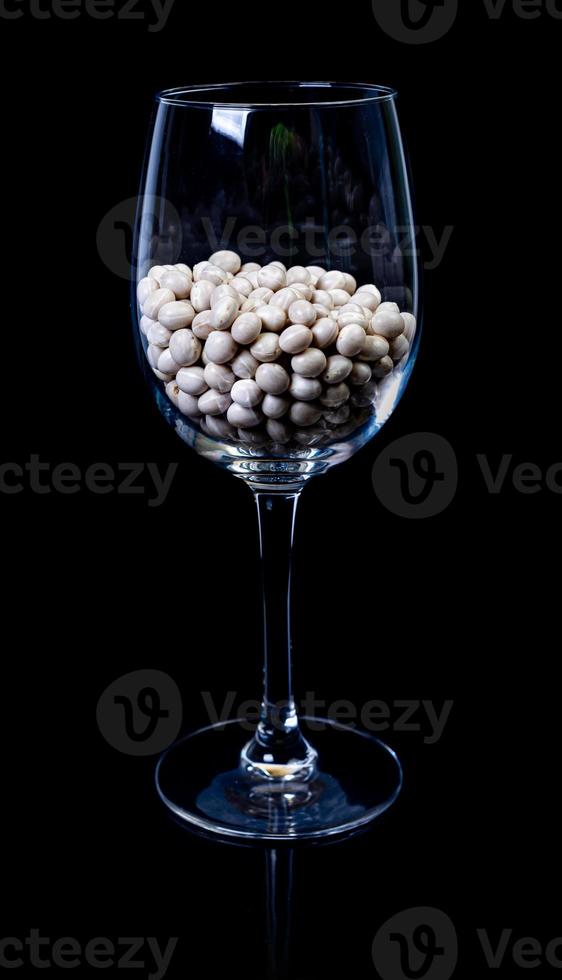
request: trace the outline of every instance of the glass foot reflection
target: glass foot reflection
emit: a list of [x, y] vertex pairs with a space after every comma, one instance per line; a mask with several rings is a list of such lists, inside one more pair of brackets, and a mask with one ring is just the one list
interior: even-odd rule
[[402, 778], [400, 763], [392, 750], [378, 739], [352, 728], [321, 718], [302, 718], [303, 733], [318, 752], [318, 768], [311, 780], [275, 780], [248, 774], [240, 764], [240, 753], [251, 736], [247, 722], [237, 720], [204, 728], [173, 745], [161, 758], [156, 771], [156, 782], [159, 795], [176, 816], [201, 829], [229, 837], [280, 840], [324, 837], [348, 832], [369, 823], [385, 811], [395, 800], [401, 788]]

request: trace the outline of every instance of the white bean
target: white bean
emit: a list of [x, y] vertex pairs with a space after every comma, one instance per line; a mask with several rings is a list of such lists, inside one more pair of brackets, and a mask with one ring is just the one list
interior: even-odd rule
[[303, 352], [292, 357], [291, 364], [292, 369], [296, 374], [306, 378], [316, 378], [325, 370], [327, 362], [326, 357], [322, 350], [315, 348], [310, 348]]
[[327, 317], [317, 320], [312, 328], [313, 342], [316, 347], [323, 349], [331, 345], [335, 342], [338, 335], [338, 323], [333, 319]]
[[231, 390], [231, 396], [234, 402], [246, 408], [253, 408], [259, 404], [263, 398], [263, 392], [255, 380], [249, 379], [240, 379], [235, 382]]
[[211, 301], [214, 288], [213, 283], [208, 280], [201, 280], [194, 283], [191, 289], [190, 296], [190, 300], [196, 312], [200, 312], [211, 308]]
[[151, 326], [159, 322], [143, 315], [140, 319], [139, 324], [139, 328], [141, 332], [144, 336], [148, 336], [148, 332]]
[[307, 326], [296, 324], [286, 328], [281, 334], [279, 338], [279, 345], [284, 352], [292, 354], [296, 354], [301, 352], [309, 347], [313, 339], [313, 333]]
[[178, 394], [178, 407], [182, 413], [191, 418], [199, 418], [202, 414], [198, 406], [198, 399], [192, 395], [184, 392], [181, 389]]
[[[357, 324], [361, 326], [365, 332], [370, 324], [371, 317], [370, 312], [367, 318], [360, 308], [356, 311], [347, 310], [344, 312], [339, 312], [337, 318], [337, 322], [340, 329], [353, 324]], [[341, 310], [345, 309], [343, 306]]]
[[377, 307], [377, 312], [385, 311], [390, 312], [399, 313], [400, 311], [399, 307], [397, 303], [393, 302], [385, 301], [380, 303], [378, 309]]
[[198, 405], [199, 411], [203, 414], [214, 416], [215, 415], [220, 415], [227, 411], [232, 402], [231, 393], [222, 393], [213, 389], [209, 389], [200, 396], [198, 400]]
[[349, 295], [346, 290], [342, 289], [331, 289], [330, 292], [334, 308], [340, 307], [346, 304], [349, 300]]
[[174, 292], [176, 299], [184, 299], [188, 297], [192, 286], [192, 282], [191, 278], [176, 270], [172, 271], [167, 271], [160, 277], [160, 284], [162, 288], [168, 288]]
[[165, 391], [167, 395], [175, 406], [178, 407], [178, 398], [180, 391], [179, 387], [176, 380], [170, 380], [166, 385]]
[[229, 285], [235, 289], [240, 294], [246, 297], [252, 292], [253, 286], [247, 278], [243, 276], [237, 276], [230, 281]]
[[231, 439], [235, 438], [236, 434], [234, 427], [225, 419], [219, 416], [206, 415], [205, 420], [209, 434], [214, 437], [220, 439], [231, 438]]
[[162, 350], [157, 364], [158, 370], [169, 375], [176, 375], [181, 365], [176, 362], [168, 347], [167, 349]]
[[204, 350], [210, 362], [221, 364], [225, 363], [233, 358], [238, 350], [237, 345], [229, 332], [213, 331], [207, 339]]
[[326, 290], [321, 290], [317, 289], [313, 291], [311, 301], [314, 303], [319, 303], [325, 306], [329, 309], [332, 309], [334, 305], [333, 300], [330, 293]]
[[231, 334], [235, 341], [241, 344], [250, 344], [254, 342], [261, 332], [262, 328], [262, 322], [259, 316], [252, 312], [245, 312], [238, 316], [234, 321], [231, 327]]
[[360, 386], [367, 383], [371, 379], [372, 371], [371, 367], [365, 362], [360, 362], [358, 361], [354, 363], [348, 379], [353, 385]]
[[373, 365], [372, 372], [373, 377], [378, 378], [382, 378], [391, 373], [394, 367], [394, 364], [390, 356], [385, 356]]
[[147, 333], [147, 338], [150, 344], [153, 344], [160, 347], [167, 347], [172, 334], [170, 330], [157, 321], [151, 321], [152, 324]]
[[180, 389], [184, 392], [194, 396], [198, 396], [207, 390], [208, 386], [205, 380], [204, 369], [200, 366], [191, 366], [189, 367], [183, 367], [177, 372], [176, 381]]
[[287, 270], [286, 279], [286, 284], [289, 286], [295, 283], [311, 284], [311, 276], [309, 270], [302, 266], [292, 266]]
[[159, 310], [158, 315], [158, 321], [172, 331], [190, 326], [194, 318], [195, 314], [194, 308], [189, 301], [182, 300], [165, 303]]
[[264, 415], [269, 418], [278, 419], [287, 413], [290, 405], [290, 400], [287, 396], [283, 396], [267, 393], [264, 398], [261, 407]]
[[312, 297], [313, 288], [311, 284], [299, 283], [293, 283], [291, 287], [297, 294], [298, 298], [303, 300], [310, 301]]
[[382, 297], [380, 290], [372, 283], [362, 285], [358, 288], [357, 292], [366, 292], [372, 294], [377, 300], [377, 305], [381, 305]]
[[321, 304], [313, 303], [313, 308], [314, 308], [317, 319], [321, 319], [329, 316], [330, 311], [329, 308]]
[[240, 273], [251, 272], [257, 272], [261, 269], [261, 265], [255, 262], [248, 262], [243, 264], [240, 268]]
[[258, 278], [258, 271], [251, 271], [249, 272], [245, 272], [244, 277], [247, 278], [250, 283], [253, 290], [257, 288], [261, 285]]
[[403, 333], [405, 325], [404, 321], [399, 312], [385, 310], [381, 311], [379, 308], [371, 320], [371, 326], [374, 332], [379, 335], [391, 340]]
[[286, 391], [290, 383], [290, 378], [288, 373], [282, 365], [275, 363], [262, 363], [258, 368], [255, 375], [255, 381], [263, 392], [278, 395]]
[[370, 311], [374, 312], [380, 304], [380, 300], [372, 292], [364, 291], [361, 288], [353, 297], [353, 302], [363, 307], [367, 307]]
[[329, 385], [336, 385], [343, 381], [347, 378], [351, 371], [354, 363], [347, 357], [338, 354], [328, 357], [327, 361], [327, 365], [323, 375], [323, 380]]
[[228, 393], [231, 389], [236, 380], [236, 377], [230, 368], [225, 364], [218, 364], [210, 362], [205, 366], [204, 373], [205, 385], [221, 393]]
[[176, 331], [171, 335], [169, 343], [169, 349], [172, 356], [176, 363], [183, 367], [192, 365], [199, 360], [201, 354], [202, 346], [200, 342], [189, 328], [183, 328]]
[[362, 352], [365, 341], [365, 329], [357, 323], [352, 323], [340, 330], [336, 345], [337, 350], [346, 357], [354, 357]]
[[325, 390], [320, 399], [320, 401], [325, 407], [336, 408], [344, 404], [350, 398], [350, 390], [345, 382], [341, 382], [338, 384], [332, 385]]
[[337, 270], [333, 270], [325, 273], [320, 277], [317, 283], [317, 288], [320, 289], [330, 291], [336, 289], [345, 289], [345, 283], [346, 281], [343, 274]]
[[245, 407], [236, 402], [232, 402], [227, 411], [227, 418], [228, 422], [237, 427], [242, 428], [252, 428], [258, 425], [262, 419], [262, 414], [258, 409]]
[[241, 264], [241, 260], [236, 252], [229, 250], [218, 250], [209, 257], [209, 262], [219, 267], [224, 271], [235, 275], [240, 270]]
[[249, 350], [243, 350], [232, 360], [231, 367], [236, 377], [243, 378], [252, 378], [255, 376], [259, 363], [251, 354]]
[[405, 312], [401, 314], [404, 321], [405, 327], [404, 331], [404, 335], [411, 344], [416, 331], [416, 318], [410, 313]]
[[313, 307], [311, 303], [305, 300], [297, 300], [291, 304], [288, 310], [289, 320], [294, 324], [303, 324], [310, 327], [316, 321], [316, 315]]
[[359, 357], [363, 361], [376, 361], [389, 354], [389, 342], [383, 337], [375, 334], [365, 336], [364, 345]]
[[270, 305], [276, 308], [280, 308], [286, 312], [291, 304], [299, 299], [297, 292], [291, 287], [286, 287], [278, 291], [270, 301]]
[[209, 309], [196, 314], [191, 324], [191, 328], [196, 337], [200, 340], [206, 340], [212, 331], [213, 329], [210, 323], [211, 310]]
[[355, 293], [357, 289], [357, 284], [355, 278], [348, 273], [342, 273], [344, 280], [344, 284], [343, 288], [351, 295]]
[[394, 339], [390, 343], [390, 355], [393, 361], [398, 362], [405, 355], [409, 352], [410, 346], [407, 339], [402, 335]]
[[247, 299], [250, 300], [259, 300], [262, 302], [257, 304], [258, 305], [268, 304], [275, 293], [270, 288], [264, 287], [259, 287], [256, 289], [252, 290]]
[[267, 304], [256, 306], [254, 312], [260, 319], [263, 325], [267, 330], [279, 333], [284, 327], [286, 323], [286, 313], [283, 309]]
[[259, 286], [269, 288], [275, 293], [286, 285], [286, 273], [276, 265], [267, 265], [259, 270], [256, 274]]
[[178, 271], [188, 276], [192, 281], [193, 277], [192, 269], [184, 263], [177, 263], [175, 267]]
[[232, 324], [238, 313], [238, 302], [230, 296], [221, 297], [211, 311], [210, 324], [215, 330], [227, 330]]
[[242, 300], [241, 294], [229, 284], [222, 284], [214, 288], [211, 298], [211, 309], [223, 298], [227, 295], [237, 301], [238, 306], [241, 304]]
[[157, 368], [153, 368], [153, 372], [158, 379], [166, 383], [168, 383], [174, 379], [174, 375], [172, 374], [159, 371]]
[[158, 288], [159, 284], [154, 278], [147, 276], [139, 281], [137, 288], [137, 298], [140, 305], [142, 307], [151, 292], [155, 292]]
[[167, 304], [175, 301], [175, 294], [169, 289], [163, 289], [159, 288], [149, 293], [143, 305], [143, 314], [153, 319], [157, 319], [160, 309]]
[[290, 441], [292, 433], [291, 428], [285, 423], [272, 418], [268, 418], [266, 424], [266, 430], [272, 441], [279, 444], [285, 444]]
[[313, 425], [318, 422], [322, 415], [322, 411], [319, 405], [315, 402], [295, 401], [291, 406], [289, 413], [291, 421], [296, 425], [303, 427]]
[[291, 378], [289, 392], [293, 398], [303, 401], [309, 401], [318, 398], [322, 392], [322, 387], [321, 383], [318, 379], [305, 377], [295, 374]]
[[376, 402], [377, 388], [375, 381], [371, 381], [354, 392], [351, 398], [353, 404], [358, 407], [368, 407]]
[[270, 332], [266, 332], [259, 335], [251, 347], [250, 351], [254, 358], [261, 362], [268, 362], [275, 361], [281, 354], [280, 339], [277, 334]]
[[209, 281], [213, 286], [217, 286], [227, 281], [227, 275], [224, 270], [208, 261], [203, 261], [193, 266], [193, 277], [195, 282], [205, 281]]
[[159, 285], [160, 276], [166, 271], [165, 266], [156, 265], [148, 269], [147, 276], [156, 280]]

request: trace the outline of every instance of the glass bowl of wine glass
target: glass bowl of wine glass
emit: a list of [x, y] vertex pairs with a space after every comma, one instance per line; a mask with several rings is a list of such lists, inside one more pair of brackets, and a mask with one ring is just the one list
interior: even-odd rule
[[161, 797], [177, 817], [196, 827], [228, 837], [280, 840], [345, 834], [370, 822], [392, 803], [401, 788], [401, 766], [392, 750], [376, 738], [326, 720], [310, 734], [307, 719], [297, 717], [291, 682], [290, 573], [295, 513], [300, 493], [311, 478], [348, 459], [374, 437], [397, 405], [410, 376], [419, 343], [419, 290], [410, 186], [393, 89], [365, 83], [249, 82], [168, 89], [156, 95], [141, 186], [134, 241], [133, 322], [139, 360], [161, 413], [190, 448], [245, 481], [256, 499], [260, 535], [264, 629], [264, 689], [260, 720], [253, 738], [237, 721], [207, 727], [172, 746], [158, 763], [157, 786]]

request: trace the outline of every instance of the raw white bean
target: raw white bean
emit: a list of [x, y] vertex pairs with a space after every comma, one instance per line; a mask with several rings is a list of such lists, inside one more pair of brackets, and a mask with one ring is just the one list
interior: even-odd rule
[[255, 427], [259, 424], [263, 417], [259, 409], [244, 407], [236, 402], [232, 402], [227, 411], [227, 418], [229, 423], [242, 429]]
[[297, 292], [291, 287], [286, 287], [278, 291], [270, 301], [270, 305], [276, 308], [280, 308], [286, 312], [291, 304], [299, 299]]
[[287, 268], [284, 263], [283, 263], [279, 260], [275, 260], [267, 264], [275, 266], [282, 270], [285, 274], [287, 272]]
[[227, 393], [231, 391], [232, 387], [236, 380], [236, 377], [230, 368], [225, 364], [218, 364], [210, 362], [205, 366], [204, 373], [204, 379], [207, 386], [221, 393]]
[[321, 319], [329, 316], [330, 311], [328, 307], [321, 305], [323, 304], [313, 303], [313, 308], [314, 308], [317, 319]]
[[214, 288], [211, 297], [211, 309], [223, 298], [226, 296], [233, 298], [237, 302], [238, 306], [241, 304], [242, 300], [241, 294], [229, 284], [222, 284]]
[[274, 443], [285, 444], [290, 441], [292, 433], [291, 428], [285, 423], [272, 418], [268, 418], [266, 424], [266, 429], [268, 434]]
[[176, 362], [168, 348], [161, 350], [157, 365], [159, 371], [171, 375], [176, 375], [181, 366], [181, 365]]
[[320, 381], [316, 378], [309, 378], [294, 374], [291, 379], [289, 392], [293, 398], [303, 401], [309, 401], [318, 398], [322, 392], [322, 386]]
[[405, 337], [402, 335], [394, 339], [390, 343], [390, 355], [393, 361], [397, 362], [405, 355], [409, 352], [410, 345]]
[[261, 332], [262, 328], [262, 322], [259, 316], [252, 312], [245, 312], [238, 316], [234, 321], [231, 327], [231, 334], [235, 341], [241, 344], [250, 344], [254, 342]]
[[383, 310], [379, 308], [371, 320], [371, 326], [374, 332], [379, 335], [391, 340], [403, 333], [405, 325], [403, 318], [398, 312]]
[[[360, 308], [356, 311], [347, 310], [344, 312], [339, 312], [337, 318], [337, 322], [340, 329], [353, 324], [359, 324], [363, 329], [365, 331], [369, 325], [371, 318], [370, 312], [367, 318]], [[343, 306], [341, 310], [345, 309]]]
[[256, 289], [252, 290], [248, 297], [248, 301], [253, 300], [259, 300], [260, 302], [256, 304], [258, 305], [268, 304], [272, 297], [273, 297], [274, 293], [270, 288], [264, 287], [259, 287]]
[[197, 397], [207, 390], [208, 386], [205, 380], [204, 369], [200, 366], [191, 366], [189, 367], [182, 367], [178, 372], [176, 376], [176, 381], [180, 389], [184, 392]]
[[167, 271], [175, 271], [175, 265], [171, 264], [166, 264], [162, 267]]
[[313, 335], [311, 330], [307, 326], [295, 324], [286, 328], [281, 334], [279, 338], [279, 345], [284, 352], [292, 354], [296, 354], [301, 352], [309, 347], [313, 339]]
[[346, 281], [343, 274], [337, 270], [333, 270], [325, 273], [320, 277], [317, 283], [317, 288], [320, 289], [329, 291], [337, 289], [344, 290]]
[[175, 379], [167, 383], [165, 389], [167, 395], [174, 405], [178, 408], [178, 398], [180, 391], [179, 387]]
[[213, 283], [208, 280], [201, 280], [194, 283], [191, 289], [190, 296], [190, 300], [193, 307], [196, 312], [200, 312], [211, 308], [211, 300], [214, 288]]
[[313, 291], [313, 287], [309, 284], [299, 283], [293, 283], [291, 287], [297, 294], [298, 298], [303, 300], [310, 301], [312, 296]]
[[290, 404], [290, 400], [287, 396], [283, 396], [267, 393], [264, 398], [261, 407], [264, 415], [269, 418], [277, 419], [285, 415], [289, 408]]
[[258, 271], [251, 271], [244, 274], [245, 278], [247, 278], [250, 283], [253, 290], [259, 287], [261, 284], [258, 279]]
[[169, 288], [175, 295], [176, 299], [184, 299], [188, 297], [192, 286], [192, 282], [191, 278], [176, 270], [172, 271], [167, 271], [160, 277], [160, 284], [162, 288]]
[[166, 383], [168, 383], [174, 379], [174, 375], [172, 374], [159, 371], [157, 368], [152, 368], [153, 372], [158, 379]]
[[157, 321], [151, 321], [152, 323], [147, 333], [147, 338], [150, 344], [153, 344], [160, 347], [167, 347], [172, 334], [170, 330]]
[[362, 285], [358, 288], [357, 292], [367, 292], [372, 294], [377, 300], [379, 306], [382, 300], [382, 296], [380, 290], [372, 283]]
[[275, 363], [262, 363], [258, 368], [255, 375], [255, 381], [263, 392], [278, 395], [286, 391], [290, 383], [290, 378], [288, 373], [282, 365]]
[[377, 312], [385, 311], [390, 312], [399, 313], [400, 311], [398, 304], [394, 302], [390, 302], [386, 301], [380, 303], [378, 309], [377, 307]]
[[247, 262], [242, 265], [239, 270], [242, 274], [246, 272], [254, 272], [252, 271], [258, 272], [261, 268], [260, 264], [253, 262]]
[[310, 348], [303, 352], [292, 357], [291, 364], [292, 369], [296, 374], [306, 378], [316, 378], [325, 370], [327, 362], [326, 357], [322, 350], [315, 348]]
[[353, 357], [357, 355], [362, 351], [366, 337], [365, 330], [360, 324], [350, 324], [341, 329], [337, 339], [336, 346], [338, 352], [346, 357]]
[[354, 364], [349, 376], [350, 383], [356, 386], [360, 386], [367, 383], [371, 379], [372, 371], [371, 367], [365, 362], [356, 361]]
[[141, 332], [144, 336], [148, 336], [148, 331], [152, 325], [159, 322], [143, 315], [140, 319], [139, 324], [139, 328]]
[[173, 292], [168, 289], [159, 288], [149, 293], [143, 305], [143, 314], [153, 319], [157, 319], [160, 309], [167, 304], [175, 301], [175, 296]]
[[231, 297], [227, 296], [221, 298], [211, 310], [210, 325], [217, 330], [227, 330], [232, 324], [238, 313], [238, 302]]
[[286, 273], [276, 265], [267, 265], [259, 270], [256, 274], [259, 286], [269, 288], [275, 293], [286, 285]]
[[367, 307], [370, 311], [374, 312], [381, 303], [373, 293], [367, 291], [363, 291], [360, 289], [353, 297], [353, 301], [363, 307]]
[[194, 319], [195, 313], [194, 309], [190, 302], [184, 300], [165, 303], [158, 311], [158, 318], [159, 322], [172, 331], [186, 327], [190, 325]]
[[321, 349], [327, 348], [335, 342], [338, 335], [338, 323], [333, 319], [327, 317], [317, 320], [312, 328], [313, 340], [314, 345]]
[[193, 275], [192, 270], [189, 266], [184, 263], [177, 263], [175, 267], [178, 271], [186, 275], [191, 279], [193, 279]]
[[213, 286], [217, 286], [227, 281], [227, 275], [225, 271], [209, 261], [203, 261], [193, 266], [193, 277], [195, 282], [205, 281], [209, 281]]
[[286, 279], [286, 283], [289, 287], [293, 283], [297, 283], [310, 284], [311, 280], [311, 276], [309, 270], [302, 266], [292, 266], [287, 270]]
[[334, 308], [340, 307], [346, 304], [349, 300], [349, 294], [343, 289], [331, 289], [330, 292]]
[[336, 408], [344, 404], [350, 398], [350, 390], [345, 382], [341, 382], [338, 384], [329, 386], [321, 396], [320, 401], [325, 407]]
[[211, 388], [200, 396], [198, 400], [198, 405], [199, 411], [203, 414], [214, 416], [215, 415], [220, 415], [227, 411], [232, 402], [231, 393], [222, 393]]
[[364, 345], [359, 357], [363, 361], [376, 361], [389, 354], [389, 342], [383, 337], [375, 334], [365, 336]]
[[264, 396], [262, 390], [255, 380], [247, 379], [248, 380], [240, 379], [235, 382], [231, 390], [231, 396], [234, 402], [246, 408], [254, 408], [261, 402]]
[[321, 290], [317, 289], [313, 291], [311, 299], [313, 303], [319, 303], [329, 308], [329, 309], [333, 309], [333, 300], [330, 293], [326, 290]]
[[198, 399], [192, 395], [184, 392], [181, 389], [178, 394], [178, 407], [182, 413], [191, 418], [199, 418], [202, 414], [198, 406]]
[[236, 356], [230, 365], [236, 377], [243, 378], [252, 378], [255, 376], [259, 363], [251, 354], [249, 350], [243, 350]]
[[142, 307], [150, 293], [154, 292], [159, 288], [159, 284], [154, 278], [147, 276], [139, 281], [137, 288], [137, 298], [140, 305]]
[[229, 285], [235, 289], [240, 294], [247, 298], [252, 291], [253, 287], [249, 280], [243, 276], [237, 276], [230, 281]]
[[149, 344], [147, 348], [146, 355], [149, 363], [152, 368], [157, 368], [158, 360], [162, 353], [162, 348], [158, 347], [159, 346]]
[[286, 323], [286, 313], [283, 309], [266, 304], [257, 306], [254, 312], [260, 319], [263, 325], [267, 330], [279, 333], [284, 327]]
[[275, 361], [281, 354], [280, 339], [278, 335], [272, 332], [266, 332], [259, 335], [251, 347], [250, 351], [254, 358], [261, 362], [268, 362]]
[[351, 371], [354, 363], [347, 357], [338, 354], [328, 357], [327, 361], [327, 365], [323, 375], [323, 380], [329, 385], [336, 385], [343, 381], [347, 378]]
[[170, 337], [169, 346], [170, 353], [176, 363], [183, 367], [192, 365], [200, 358], [202, 347], [200, 342], [189, 328], [185, 328], [176, 330]]
[[410, 313], [405, 312], [401, 314], [405, 324], [404, 335], [409, 342], [411, 343], [415, 334], [416, 328], [416, 318]]
[[305, 300], [297, 300], [291, 304], [288, 310], [289, 320], [294, 324], [303, 324], [308, 327], [315, 323], [316, 317], [314, 309], [311, 303]]
[[210, 323], [211, 310], [209, 309], [196, 314], [191, 324], [191, 328], [193, 332], [198, 339], [203, 341], [207, 339], [213, 329]]
[[214, 364], [225, 364], [234, 357], [238, 349], [238, 345], [234, 339], [228, 332], [220, 330], [213, 330], [205, 342], [205, 352], [210, 361]]
[[241, 260], [239, 256], [236, 252], [229, 250], [218, 250], [209, 257], [209, 262], [219, 267], [224, 271], [235, 275], [240, 270], [241, 264]]
[[344, 280], [344, 285], [342, 288], [351, 295], [355, 293], [357, 289], [357, 285], [356, 281], [354, 277], [348, 273], [342, 273]]
[[391, 356], [385, 356], [373, 365], [372, 372], [374, 378], [383, 378], [393, 371], [394, 365]]
[[209, 434], [214, 437], [220, 439], [230, 438], [231, 439], [235, 438], [236, 432], [233, 426], [226, 419], [216, 416], [206, 415], [205, 420]]
[[147, 276], [156, 280], [159, 285], [159, 278], [166, 270], [164, 266], [156, 265], [148, 269]]
[[295, 401], [291, 406], [289, 413], [291, 421], [296, 425], [305, 427], [316, 424], [322, 416], [322, 411], [319, 405], [315, 402]]

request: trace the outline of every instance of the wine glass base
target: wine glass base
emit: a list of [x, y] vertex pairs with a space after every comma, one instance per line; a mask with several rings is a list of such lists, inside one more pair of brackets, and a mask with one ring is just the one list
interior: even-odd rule
[[175, 816], [201, 830], [232, 838], [277, 841], [326, 837], [352, 832], [377, 818], [394, 802], [400, 791], [402, 780], [401, 766], [394, 752], [377, 738], [346, 725], [320, 718], [300, 718], [300, 724], [304, 735], [318, 752], [318, 770], [309, 781], [266, 779], [247, 773], [240, 764], [240, 752], [252, 736], [248, 723], [239, 719], [203, 728], [171, 746], [161, 757], [156, 770], [156, 784], [159, 795]]

